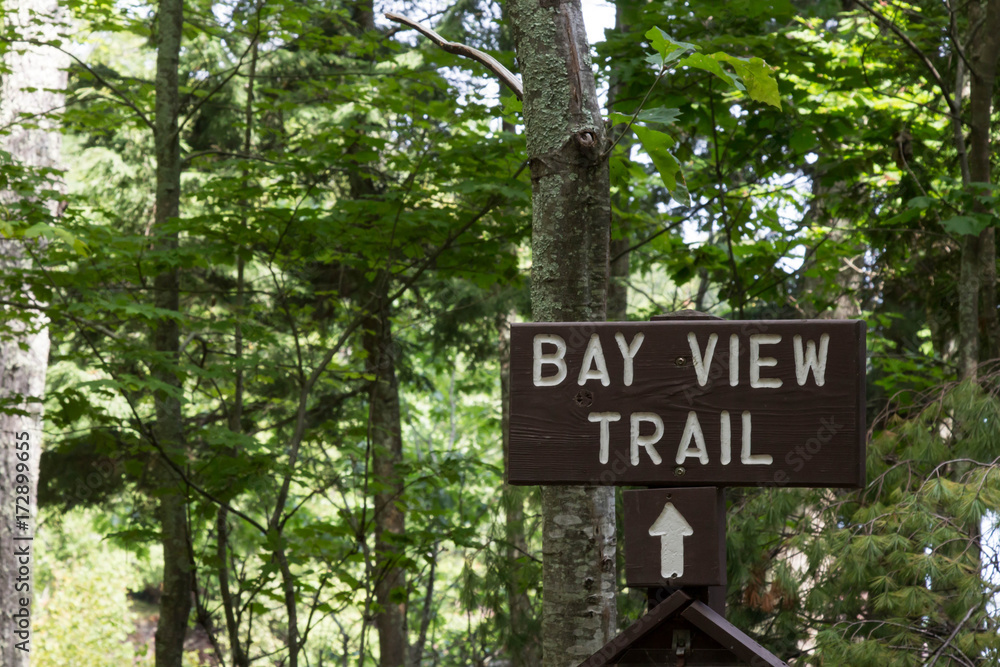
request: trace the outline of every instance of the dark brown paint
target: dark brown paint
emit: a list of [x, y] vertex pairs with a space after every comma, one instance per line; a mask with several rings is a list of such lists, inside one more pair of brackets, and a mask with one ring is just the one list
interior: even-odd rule
[[[624, 516], [626, 584], [631, 587], [690, 586], [724, 586], [726, 582], [725, 537], [725, 503], [722, 489], [716, 487], [628, 490], [623, 493]], [[649, 530], [668, 502], [672, 503], [692, 528], [694, 534], [683, 538], [684, 571], [681, 577], [667, 579], [661, 576], [661, 537], [649, 535]]]
[[[865, 324], [861, 321], [708, 321], [601, 323], [529, 323], [512, 325], [510, 447], [507, 459], [507, 477], [511, 484], [572, 484], [686, 486], [863, 487], [865, 480]], [[535, 386], [532, 379], [533, 341], [535, 334], [555, 334], [566, 340], [568, 376], [559, 386]], [[642, 447], [638, 467], [630, 463], [630, 413], [654, 412], [664, 420], [664, 435], [655, 446], [664, 461], [655, 466]], [[796, 384], [793, 335], [818, 343], [823, 332], [830, 335], [825, 385], [817, 387], [812, 371], [803, 387]], [[674, 460], [689, 411], [696, 412], [704, 432], [710, 462], [703, 464], [690, 457], [679, 467]], [[777, 366], [761, 368], [761, 377], [782, 379], [781, 388], [750, 387], [750, 336], [754, 334], [781, 334], [779, 344], [762, 346], [760, 356], [776, 358]], [[592, 379], [579, 386], [577, 377], [589, 339], [595, 333], [600, 337], [611, 385]], [[698, 385], [687, 334], [694, 331], [703, 354], [711, 333], [719, 335], [706, 386]], [[742, 411], [751, 412], [753, 454], [771, 454], [773, 465], [745, 465], [740, 462]], [[630, 343], [638, 331], [646, 336], [634, 359], [634, 380], [630, 387], [623, 384], [624, 360], [614, 337], [619, 330]], [[587, 421], [590, 412], [619, 412], [622, 420], [610, 424], [609, 462], [599, 462], [600, 424]], [[720, 411], [730, 413], [733, 458], [727, 466], [720, 463]], [[729, 385], [729, 337], [734, 333], [740, 336], [739, 385]], [[555, 369], [550, 365], [543, 368], [543, 378]]]

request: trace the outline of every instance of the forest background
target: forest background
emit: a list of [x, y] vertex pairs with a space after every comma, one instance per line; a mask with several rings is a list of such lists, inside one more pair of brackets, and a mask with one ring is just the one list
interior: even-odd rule
[[[483, 69], [375, 16], [386, 9], [406, 14], [456, 41], [490, 52], [516, 73], [509, 6], [473, 0], [438, 5], [300, 0], [212, 1], [4, 0], [0, 210], [3, 529], [0, 548], [9, 551], [17, 474], [37, 481], [32, 660], [35, 665], [536, 665], [542, 661], [542, 515], [538, 490], [503, 485], [507, 326], [531, 319], [531, 187], [520, 102]], [[792, 665], [999, 665], [997, 515], [1000, 504], [996, 238], [998, 190], [992, 179], [1000, 0], [621, 2], [592, 56], [598, 88], [606, 92], [612, 222], [607, 318], [639, 320], [687, 307], [733, 319], [864, 318], [868, 324], [868, 487], [859, 491], [747, 488], [728, 491], [728, 616], [738, 626]], [[639, 616], [645, 599], [624, 587], [619, 549], [616, 631]], [[12, 644], [6, 591], [0, 615], [2, 664], [27, 664]], [[17, 459], [13, 433], [30, 433], [30, 460]]]

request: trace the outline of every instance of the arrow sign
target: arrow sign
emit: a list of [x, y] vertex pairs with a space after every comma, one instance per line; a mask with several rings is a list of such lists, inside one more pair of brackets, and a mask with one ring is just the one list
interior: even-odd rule
[[683, 575], [684, 567], [684, 559], [683, 538], [693, 535], [693, 529], [671, 502], [667, 502], [662, 511], [649, 530], [649, 536], [659, 536], [661, 545], [661, 575], [665, 578], [675, 578]]
[[[631, 587], [725, 586], [726, 582], [725, 537], [725, 501], [721, 489], [710, 487], [626, 490], [623, 494], [626, 584]], [[697, 538], [685, 539], [694, 534]]]

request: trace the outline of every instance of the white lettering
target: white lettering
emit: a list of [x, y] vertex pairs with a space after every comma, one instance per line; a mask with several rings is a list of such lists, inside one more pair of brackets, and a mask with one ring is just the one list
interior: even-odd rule
[[720, 417], [720, 437], [721, 457], [720, 461], [722, 465], [728, 465], [731, 461], [731, 425], [729, 411], [722, 411]]
[[708, 380], [710, 366], [718, 338], [718, 334], [712, 333], [709, 337], [707, 347], [704, 356], [702, 355], [694, 332], [689, 332], [687, 338], [692, 355], [693, 364], [695, 368], [698, 381], [700, 386], [705, 386]]
[[[701, 464], [707, 464], [709, 460], [702, 429], [696, 413], [693, 411], [689, 411], [688, 416], [675, 459], [677, 464], [683, 464], [688, 457], [697, 457]], [[687, 447], [693, 437], [697, 447]]]
[[741, 462], [746, 465], [771, 465], [773, 461], [772, 455], [755, 455], [751, 454], [751, 415], [749, 411], [743, 411], [742, 416], [742, 441]]
[[609, 427], [609, 423], [619, 421], [621, 417], [620, 413], [614, 412], [605, 412], [601, 413], [590, 413], [587, 419], [591, 422], [600, 422], [600, 442], [599, 459], [601, 464], [607, 464], [609, 459], [609, 442], [610, 438]]
[[644, 335], [641, 331], [633, 337], [631, 344], [626, 344], [624, 335], [620, 332], [616, 332], [615, 338], [623, 357], [624, 365], [624, 386], [631, 386], [634, 378], [634, 371], [633, 360], [639, 349], [644, 339]]
[[[662, 420], [656, 413], [641, 412], [631, 414], [631, 437], [630, 458], [632, 465], [639, 465], [639, 447], [645, 447], [647, 452], [654, 464], [658, 465], [663, 461], [653, 446], [662, 437], [664, 429]], [[639, 434], [641, 422], [651, 422], [654, 426], [654, 434], [644, 436]]]
[[[603, 349], [598, 334], [594, 333], [591, 337], [586, 350], [584, 356], [578, 379], [578, 384], [582, 386], [589, 380], [598, 378], [603, 386], [610, 386], [610, 378], [603, 353]], [[590, 367], [596, 364], [596, 368]]]
[[827, 365], [827, 355], [830, 336], [824, 332], [820, 338], [819, 352], [818, 357], [814, 340], [808, 340], [803, 354], [802, 337], [798, 335], [793, 336], [794, 355], [796, 367], [796, 378], [799, 386], [803, 386], [808, 378], [809, 370], [812, 369], [816, 385], [822, 387], [825, 383], [825, 372]]
[[782, 380], [777, 378], [760, 378], [760, 371], [761, 367], [772, 367], [778, 363], [774, 357], [760, 357], [760, 345], [778, 344], [781, 340], [781, 336], [776, 334], [755, 334], [750, 336], [750, 372], [751, 388], [779, 388], [782, 384]]
[[[564, 358], [566, 351], [566, 343], [560, 336], [552, 334], [536, 334], [533, 339], [533, 382], [535, 386], [557, 386], [567, 377], [567, 367]], [[557, 366], [557, 374], [542, 378], [542, 367], [545, 364]], [[556, 349], [555, 353], [549, 354], [542, 354], [542, 344], [555, 345]]]
[[729, 375], [730, 386], [734, 387], [738, 385], [739, 375], [739, 336], [733, 333], [730, 338]]

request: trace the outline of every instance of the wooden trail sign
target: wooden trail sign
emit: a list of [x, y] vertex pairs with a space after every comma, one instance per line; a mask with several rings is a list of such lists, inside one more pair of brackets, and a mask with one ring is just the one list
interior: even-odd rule
[[623, 493], [625, 540], [625, 569], [627, 586], [634, 587], [726, 586], [725, 502], [722, 489], [715, 487], [641, 490], [628, 490]]
[[828, 320], [766, 321], [683, 320], [615, 323], [514, 323], [511, 333], [510, 438], [506, 469], [511, 484], [571, 484], [684, 486], [863, 487], [865, 480], [865, 322]]

